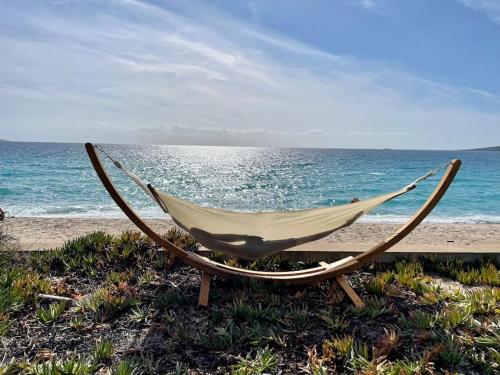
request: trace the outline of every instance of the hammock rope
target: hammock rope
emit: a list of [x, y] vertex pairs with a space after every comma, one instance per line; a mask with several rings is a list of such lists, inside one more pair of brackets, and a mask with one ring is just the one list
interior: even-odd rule
[[125, 167], [118, 161], [111, 156], [103, 147], [99, 145], [95, 145], [94, 147], [106, 156], [112, 163], [116, 168], [120, 170], [128, 177], [133, 181], [155, 202], [157, 202], [156, 198], [148, 187], [146, 183], [133, 172]]
[[445, 168], [453, 162], [451, 160], [437, 167], [430, 171], [426, 174], [418, 178], [409, 185], [410, 186], [416, 186], [421, 182], [435, 175], [441, 170]]

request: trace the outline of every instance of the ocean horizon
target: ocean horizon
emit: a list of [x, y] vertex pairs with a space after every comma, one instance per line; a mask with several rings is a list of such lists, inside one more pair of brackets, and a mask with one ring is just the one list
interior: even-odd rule
[[[243, 211], [291, 210], [345, 204], [355, 197], [362, 199], [396, 190], [410, 183], [430, 170], [456, 157], [464, 162], [455, 181], [442, 201], [425, 221], [436, 223], [500, 223], [500, 152], [447, 150], [345, 149], [261, 147], [156, 145], [111, 145], [103, 145], [108, 152], [143, 179], [153, 184], [157, 189], [204, 206]], [[69, 143], [9, 142], [0, 142], [0, 206], [8, 215], [20, 217], [78, 217], [119, 218], [124, 216], [108, 195], [92, 168], [83, 144]], [[413, 191], [378, 208], [359, 220], [363, 222], [386, 223], [404, 222], [425, 200], [439, 180], [440, 174], [422, 183]], [[107, 167], [118, 188], [142, 216], [149, 218], [164, 218], [165, 214], [139, 189], [107, 161]]]

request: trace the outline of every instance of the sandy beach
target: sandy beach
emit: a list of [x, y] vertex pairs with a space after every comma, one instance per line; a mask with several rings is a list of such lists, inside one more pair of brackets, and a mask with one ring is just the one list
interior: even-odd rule
[[[392, 250], [400, 252], [410, 251], [417, 252], [444, 252], [448, 253], [459, 252], [500, 253], [500, 224], [443, 224], [423, 223]], [[5, 223], [11, 235], [18, 239], [20, 247], [25, 250], [49, 249], [60, 246], [69, 239], [88, 233], [99, 230], [114, 234], [118, 234], [125, 230], [138, 230], [128, 219], [76, 218], [37, 218], [18, 217], [7, 219]], [[339, 231], [317, 241], [298, 247], [302, 250], [331, 251], [361, 251], [367, 249], [395, 231], [400, 226], [396, 224], [380, 224], [356, 223], [350, 227]], [[160, 232], [164, 232], [175, 225], [170, 219], [152, 219], [147, 221], [154, 229]]]

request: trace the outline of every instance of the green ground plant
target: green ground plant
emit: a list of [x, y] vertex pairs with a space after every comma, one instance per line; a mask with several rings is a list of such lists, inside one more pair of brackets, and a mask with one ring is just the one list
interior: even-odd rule
[[390, 270], [384, 272], [375, 274], [376, 275], [369, 278], [365, 285], [366, 291], [371, 294], [380, 295], [384, 293], [386, 286], [394, 280], [394, 272]]
[[78, 306], [82, 309], [92, 312], [94, 315], [94, 320], [97, 322], [104, 322], [109, 320], [129, 309], [137, 305], [138, 301], [134, 296], [126, 294], [120, 294], [119, 291], [108, 288], [102, 288], [78, 301]]
[[[341, 290], [327, 283], [301, 287], [238, 278], [227, 280], [214, 278], [211, 288], [211, 304], [206, 308], [198, 308], [196, 303], [200, 277], [198, 271], [185, 266], [157, 248], [151, 241], [134, 232], [126, 232], [118, 237], [98, 232], [68, 242], [59, 249], [40, 254], [26, 254], [15, 258], [0, 253], [0, 342], [5, 355], [0, 358], [0, 375], [23, 373], [56, 375], [102, 373], [121, 374], [164, 373], [168, 374], [211, 373], [257, 374], [294, 373], [322, 374], [343, 373], [394, 375], [464, 373], [475, 375], [498, 373], [500, 328], [499, 310], [500, 292], [494, 284], [499, 270], [492, 260], [470, 264], [449, 260], [402, 261], [392, 264], [373, 264], [347, 277], [365, 302], [365, 308], [354, 308]], [[303, 269], [315, 262], [294, 262], [278, 257], [255, 262], [227, 258], [245, 268], [268, 270]], [[489, 284], [472, 288], [439, 289], [435, 280], [436, 273], [476, 285]], [[75, 299], [76, 303], [63, 308], [57, 303], [48, 304], [37, 296], [41, 293], [59, 295]], [[178, 230], [169, 234], [171, 239], [195, 252], [194, 240]], [[27, 341], [33, 334], [35, 345]]]
[[70, 323], [69, 323], [71, 328], [78, 331], [82, 330], [85, 326], [85, 319], [83, 316], [79, 315], [78, 316], [74, 316], [70, 319]]
[[340, 315], [335, 311], [332, 308], [321, 310], [318, 314], [319, 318], [322, 320], [326, 327], [334, 331], [341, 332], [346, 330], [349, 326], [349, 321], [346, 315]]
[[323, 353], [331, 353], [330, 356], [334, 355], [338, 358], [344, 360], [348, 359], [351, 354], [354, 343], [354, 339], [352, 335], [341, 335], [343, 336], [336, 335], [330, 339], [324, 340], [322, 344]]
[[117, 365], [112, 368], [111, 374], [114, 375], [132, 375], [139, 374], [140, 372], [140, 365], [137, 361], [129, 359], [125, 359], [125, 360], [120, 361]]
[[151, 313], [150, 309], [146, 307], [136, 306], [134, 309], [133, 307], [131, 311], [130, 318], [131, 320], [137, 323], [144, 324], [149, 324], [151, 320]]
[[157, 278], [156, 273], [152, 271], [148, 270], [145, 271], [145, 272], [141, 274], [138, 278], [138, 284], [141, 286], [147, 286], [153, 283]]
[[11, 323], [7, 314], [0, 314], [0, 337], [5, 335], [8, 331]]
[[163, 292], [156, 297], [155, 302], [159, 308], [166, 309], [176, 306], [182, 305], [189, 302], [190, 298], [187, 294], [180, 290], [172, 290]]
[[479, 285], [500, 286], [500, 271], [495, 261], [491, 259], [485, 258], [472, 263], [466, 263], [459, 258], [449, 258], [443, 261], [438, 261], [434, 259], [423, 259], [422, 262], [426, 271], [430, 272], [434, 272], [456, 280], [465, 285]]
[[435, 325], [439, 317], [434, 314], [428, 313], [421, 311], [414, 311], [409, 314], [408, 318], [403, 315], [400, 316], [399, 321], [399, 325], [405, 329], [422, 330], [428, 330], [432, 329]]
[[95, 344], [92, 350], [92, 354], [91, 354], [93, 362], [97, 364], [101, 363], [108, 360], [112, 358], [113, 352], [113, 343], [109, 340], [103, 339], [99, 339]]
[[500, 314], [500, 309], [499, 305], [500, 299], [500, 288], [485, 288], [487, 289], [475, 290], [463, 293], [457, 294], [455, 298], [459, 306], [465, 310], [470, 314], [482, 315], [492, 313]]
[[194, 238], [185, 232], [181, 230], [176, 228], [171, 228], [164, 237], [171, 242], [185, 250], [193, 252], [199, 249], [199, 245]]
[[278, 359], [268, 347], [263, 348], [257, 351], [253, 357], [250, 353], [245, 357], [239, 357], [237, 364], [232, 367], [231, 375], [258, 375], [262, 374], [267, 373], [275, 369], [278, 362]]
[[66, 308], [66, 302], [61, 302], [59, 303], [52, 303], [45, 307], [39, 307], [36, 311], [36, 315], [40, 322], [44, 324], [50, 324], [55, 322], [62, 315]]
[[89, 362], [85, 357], [78, 356], [74, 358], [68, 358], [63, 360], [57, 361], [54, 360], [36, 364], [32, 365], [27, 372], [34, 375], [85, 375], [94, 373], [96, 369], [93, 364]]
[[376, 318], [382, 315], [388, 314], [392, 314], [394, 311], [394, 305], [392, 304], [384, 297], [369, 296], [364, 299], [365, 307], [352, 307], [351, 309], [354, 314], [358, 316], [366, 316], [372, 319]]
[[8, 269], [2, 268], [0, 276], [0, 313], [14, 312], [35, 301], [36, 294], [41, 293], [51, 292], [50, 281], [42, 277], [38, 273], [22, 268], [12, 268]]

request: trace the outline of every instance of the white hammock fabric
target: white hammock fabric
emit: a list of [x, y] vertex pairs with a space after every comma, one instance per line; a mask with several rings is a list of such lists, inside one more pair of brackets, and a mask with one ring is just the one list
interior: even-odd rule
[[158, 203], [163, 210], [170, 215], [177, 224], [192, 235], [201, 244], [209, 249], [249, 259], [257, 259], [276, 254], [286, 249], [319, 239], [328, 235], [335, 231], [350, 225], [360, 217], [382, 204], [415, 188], [417, 183], [436, 174], [443, 166], [436, 168], [400, 190], [351, 204], [304, 210], [250, 213], [203, 207], [156, 190], [151, 185], [147, 185], [138, 177], [115, 160], [100, 147], [95, 147], [103, 153], [121, 170]]
[[407, 192], [411, 188], [405, 188], [395, 192], [350, 204], [321, 208], [290, 211], [246, 213], [198, 206], [189, 202], [158, 191], [152, 190], [160, 204], [176, 223], [192, 235], [204, 246], [210, 249], [250, 259], [258, 259], [278, 253], [286, 249], [325, 237], [333, 232], [351, 224], [361, 216], [387, 201]]

